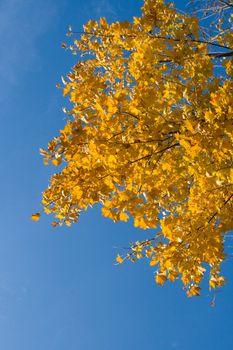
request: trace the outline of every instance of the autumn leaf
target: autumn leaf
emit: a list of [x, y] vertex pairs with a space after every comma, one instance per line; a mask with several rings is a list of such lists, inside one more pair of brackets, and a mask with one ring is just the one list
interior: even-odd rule
[[57, 166], [61, 164], [62, 160], [61, 158], [54, 158], [56, 159], [52, 159], [52, 164], [55, 166]]
[[160, 284], [158, 285], [163, 285], [167, 279], [166, 275], [159, 273], [155, 276], [156, 283]]
[[56, 227], [59, 223], [60, 222], [54, 221], [51, 223], [53, 227]]
[[123, 262], [123, 260], [121, 256], [119, 255], [118, 256], [117, 254], [116, 261], [118, 264], [122, 264]]
[[158, 259], [154, 258], [152, 258], [150, 262], [150, 266], [154, 266], [158, 263]]
[[68, 83], [63, 90], [63, 96], [66, 96], [70, 91], [70, 86]]
[[35, 221], [39, 221], [40, 217], [40, 213], [35, 213], [31, 215], [31, 220]]
[[121, 212], [119, 218], [122, 222], [123, 221], [127, 222], [129, 218], [127, 214], [123, 212]]

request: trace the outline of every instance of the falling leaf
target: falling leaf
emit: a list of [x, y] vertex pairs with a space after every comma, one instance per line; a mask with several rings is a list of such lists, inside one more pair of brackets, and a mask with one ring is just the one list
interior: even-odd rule
[[39, 221], [40, 217], [40, 213], [35, 213], [31, 215], [31, 220], [35, 221]]

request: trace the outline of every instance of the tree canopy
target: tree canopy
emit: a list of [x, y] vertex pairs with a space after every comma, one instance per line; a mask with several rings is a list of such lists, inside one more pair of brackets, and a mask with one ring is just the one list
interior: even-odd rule
[[[55, 215], [53, 226], [65, 224], [70, 225], [78, 220], [80, 213], [95, 204], [102, 203], [102, 215], [115, 221], [126, 221], [132, 216], [135, 226], [149, 231], [152, 237], [132, 245], [126, 255], [118, 255], [116, 261], [121, 264], [124, 260], [135, 260], [145, 257], [156, 270], [155, 279], [159, 284], [181, 278], [188, 296], [199, 295], [201, 282], [207, 270], [209, 274], [209, 286], [214, 288], [225, 284], [220, 272], [220, 265], [225, 260], [224, 237], [233, 227], [232, 213], [233, 181], [233, 34], [231, 22], [233, 15], [233, 1], [212, 1], [212, 11], [206, 1], [204, 16], [208, 27], [212, 26], [210, 31], [204, 29], [197, 15], [185, 14], [176, 10], [172, 3], [166, 3], [162, 0], [144, 0], [141, 17], [134, 17], [132, 22], [122, 22], [108, 23], [104, 17], [97, 21], [89, 21], [84, 27], [83, 32], [76, 32], [70, 27], [67, 35], [72, 44], [61, 44], [66, 49], [70, 49], [72, 54], [77, 55], [78, 61], [63, 80], [63, 94], [69, 98], [71, 108], [65, 109], [67, 121], [59, 136], [50, 141], [47, 149], [41, 149], [45, 164], [51, 163], [55, 166], [60, 166], [57, 173], [51, 177], [48, 188], [44, 191], [42, 202], [45, 213]], [[39, 214], [34, 214], [33, 220], [39, 219]], [[198, 1], [193, 1], [193, 6], [198, 6]]]

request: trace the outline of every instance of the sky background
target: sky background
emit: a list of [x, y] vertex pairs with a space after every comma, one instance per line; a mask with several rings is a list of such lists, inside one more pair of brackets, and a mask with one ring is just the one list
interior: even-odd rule
[[[233, 340], [232, 326], [233, 316], [233, 280], [232, 276], [233, 260], [229, 257], [223, 267], [223, 273], [230, 282], [216, 294], [216, 307], [210, 307], [211, 297], [206, 284], [201, 297], [188, 299], [179, 281], [160, 287], [154, 283], [153, 270], [146, 260], [134, 264], [128, 263], [119, 266], [115, 266], [115, 258], [121, 247], [127, 246], [129, 242], [144, 237], [144, 232], [125, 223], [114, 223], [100, 215], [100, 208], [94, 208], [81, 216], [79, 223], [70, 228], [53, 229], [50, 224], [52, 218], [44, 217], [37, 223], [30, 221], [31, 213], [40, 210], [41, 192], [47, 187], [49, 175], [55, 170], [44, 166], [38, 147], [46, 147], [48, 141], [59, 133], [66, 120], [61, 108], [67, 103], [55, 85], [60, 82], [60, 77], [69, 71], [76, 58], [59, 47], [66, 39], [65, 34], [69, 25], [80, 31], [84, 22], [104, 16], [111, 21], [129, 19], [140, 13], [141, 0], [126, 1], [122, 0], [0, 0], [0, 80], [0, 103], [1, 109], [0, 148], [2, 153], [0, 165], [1, 202], [0, 263], [0, 350], [128, 350], [151, 349], [162, 350], [231, 349]], [[179, 6], [184, 2], [175, 1]]]

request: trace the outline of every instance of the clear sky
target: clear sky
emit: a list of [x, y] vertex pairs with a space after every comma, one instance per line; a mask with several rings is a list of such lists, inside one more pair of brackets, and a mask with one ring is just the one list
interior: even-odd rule
[[70, 228], [53, 229], [49, 224], [50, 218], [45, 217], [36, 223], [30, 221], [30, 213], [38, 211], [42, 190], [46, 188], [49, 176], [54, 169], [44, 167], [38, 147], [46, 147], [48, 141], [57, 134], [66, 121], [61, 107], [66, 103], [55, 86], [74, 63], [74, 57], [60, 48], [69, 24], [79, 31], [86, 21], [104, 16], [111, 21], [131, 18], [138, 13], [143, 0], [126, 1], [122, 0], [0, 0], [0, 41], [1, 45], [0, 66], [0, 85], [1, 122], [0, 137], [1, 161], [0, 165], [1, 193], [0, 276], [0, 350], [131, 350], [151, 349], [162, 350], [231, 349], [233, 341], [232, 325], [233, 317], [233, 259], [228, 258], [222, 269], [229, 282], [216, 296], [216, 307], [210, 307], [211, 297], [206, 286], [201, 297], [188, 299], [179, 282], [161, 287], [154, 283], [153, 270], [146, 260], [134, 264], [128, 263], [118, 266], [113, 265], [119, 247], [127, 246], [128, 242], [144, 237], [143, 231], [132, 228], [131, 224], [119, 223], [115, 224], [101, 216], [98, 207], [82, 215], [79, 223]]

